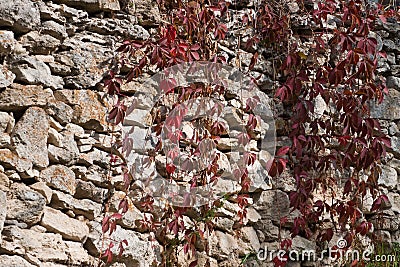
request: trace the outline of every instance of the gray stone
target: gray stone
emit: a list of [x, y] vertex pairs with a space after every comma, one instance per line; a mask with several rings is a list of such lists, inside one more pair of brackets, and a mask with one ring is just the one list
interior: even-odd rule
[[395, 169], [385, 165], [381, 167], [383, 171], [382, 173], [379, 177], [378, 182], [379, 185], [382, 185], [390, 189], [395, 189], [399, 181], [398, 182], [398, 177], [397, 173]]
[[49, 144], [48, 149], [49, 156], [50, 162], [58, 164], [60, 163], [63, 164], [69, 164], [75, 162], [79, 155], [79, 150], [77, 145], [74, 139], [74, 134], [68, 131], [64, 131], [62, 132], [61, 133], [61, 146], [59, 147]]
[[1, 13], [0, 22], [0, 26], [12, 27], [14, 32], [20, 33], [24, 33], [37, 27], [40, 25], [40, 15], [39, 10], [36, 4], [31, 1], [17, 0], [9, 0], [5, 1], [0, 1], [0, 15]]
[[384, 101], [380, 104], [371, 103], [371, 117], [376, 118], [390, 120], [396, 120], [400, 119], [400, 91], [398, 91], [394, 89], [389, 89], [389, 94], [385, 96]]
[[52, 92], [47, 90], [43, 90], [43, 86], [29, 85], [25, 85], [13, 84], [0, 93], [0, 110], [5, 111], [19, 111], [25, 108], [32, 106], [45, 106], [47, 102], [53, 98]]
[[72, 71], [71, 75], [64, 78], [65, 85], [67, 88], [80, 89], [84, 89], [97, 86], [102, 79], [105, 72], [108, 71], [109, 62], [114, 56], [113, 48], [115, 41], [115, 37], [111, 36], [105, 36], [94, 33], [78, 33], [71, 38], [67, 38], [63, 43], [63, 49], [68, 50], [68, 52], [62, 52], [61, 55], [68, 58], [74, 65], [70, 66]]
[[14, 120], [13, 116], [12, 116], [5, 112], [0, 112], [0, 133], [6, 133], [10, 134], [13, 128], [15, 123], [15, 118]]
[[99, 203], [102, 203], [106, 195], [107, 191], [106, 189], [101, 188], [97, 187], [91, 182], [79, 180], [77, 180], [76, 192], [75, 193], [74, 197], [79, 199], [83, 199], [87, 198]]
[[3, 241], [1, 244], [2, 252], [6, 252], [8, 254], [14, 254], [29, 258], [32, 261], [36, 262], [38, 266], [43, 266], [39, 261], [48, 262], [54, 261], [61, 262], [68, 262], [67, 247], [62, 239], [62, 235], [51, 233], [41, 233], [33, 230], [25, 229], [21, 229], [16, 226], [8, 226], [3, 229]]
[[61, 43], [59, 40], [49, 35], [40, 33], [36, 31], [33, 31], [28, 33], [21, 37], [21, 43], [24, 48], [28, 50], [32, 53], [35, 54], [49, 54], [55, 51]]
[[40, 174], [39, 180], [45, 182], [48, 186], [73, 195], [75, 192], [76, 188], [75, 173], [70, 169], [62, 165], [53, 165], [43, 170]]
[[153, 0], [140, 0], [132, 2], [133, 6], [131, 7], [128, 6], [129, 10], [129, 13], [136, 16], [139, 23], [139, 24], [147, 26], [153, 26], [157, 25], [160, 21], [161, 20], [161, 16], [157, 6], [151, 1]]
[[45, 34], [48, 34], [60, 40], [62, 40], [68, 37], [68, 35], [64, 26], [54, 21], [46, 21], [42, 23], [41, 31]]
[[36, 266], [31, 264], [23, 258], [19, 256], [13, 255], [14, 256], [4, 255], [0, 255], [0, 266], [9, 267], [34, 267]]
[[72, 74], [72, 71], [70, 67], [64, 65], [57, 62], [53, 62], [55, 63], [50, 63], [48, 64], [52, 73], [53, 74], [57, 75], [62, 76], [62, 77], [67, 76]]
[[81, 8], [89, 12], [111, 11], [115, 11], [120, 10], [120, 8], [119, 1], [115, 0], [55, 0], [54, 2], [58, 3], [67, 4], [65, 5]]
[[8, 176], [6, 175], [2, 172], [0, 172], [0, 190], [5, 191], [9, 191], [10, 182]]
[[397, 90], [400, 91], [400, 78], [398, 77], [393, 76], [389, 76], [388, 78], [387, 76], [386, 84], [388, 88], [392, 88]]
[[39, 193], [31, 189], [27, 186], [23, 184], [15, 183], [11, 187], [8, 193], [7, 208], [7, 219], [25, 223], [29, 226], [33, 225], [40, 221], [46, 201], [44, 197]]
[[70, 195], [62, 193], [63, 192], [54, 191], [53, 198], [51, 203], [52, 207], [59, 209], [68, 209], [73, 211], [77, 215], [82, 215], [91, 220], [92, 220], [100, 215], [102, 208], [100, 204], [88, 199], [76, 199]]
[[130, 21], [126, 20], [104, 19], [93, 19], [88, 26], [89, 31], [98, 33], [104, 35], [111, 35], [122, 36], [126, 38], [137, 39], [143, 40], [147, 39], [151, 36], [146, 29], [139, 25], [133, 25]]
[[40, 224], [50, 231], [61, 234], [64, 239], [75, 241], [83, 241], [89, 233], [89, 228], [84, 222], [71, 218], [60, 211], [47, 207], [44, 210], [43, 217]]
[[23, 57], [13, 62], [13, 66], [12, 71], [16, 76], [16, 80], [24, 83], [33, 84], [43, 85], [49, 87], [53, 89], [59, 89], [63, 88], [64, 83], [61, 77], [55, 76], [52, 75], [49, 67], [44, 63], [40, 61], [33, 57]]
[[279, 222], [281, 218], [287, 216], [289, 213], [289, 206], [290, 204], [288, 195], [284, 192], [279, 190], [268, 190], [262, 192], [260, 196], [255, 202], [253, 206], [260, 214], [263, 219], [269, 219], [275, 222]]
[[16, 41], [14, 38], [14, 33], [11, 31], [0, 31], [0, 54], [6, 55], [10, 53], [14, 50], [14, 48]]
[[[120, 262], [127, 264], [127, 266], [152, 266], [159, 258], [159, 251], [156, 249], [154, 249], [151, 242], [147, 240], [142, 240], [136, 232], [124, 229], [117, 225], [116, 230], [113, 234], [113, 238], [116, 242], [116, 244], [125, 239], [127, 240], [128, 244], [125, 248]], [[101, 223], [96, 222], [92, 220], [90, 229], [91, 229], [88, 239], [86, 247], [91, 255], [98, 255], [103, 249], [102, 245], [101, 232]], [[113, 246], [115, 247], [111, 250], [118, 255], [118, 246]]]
[[45, 182], [38, 182], [30, 186], [32, 189], [38, 192], [46, 199], [46, 203], [48, 204], [50, 203], [52, 198], [53, 192], [46, 184]]
[[19, 172], [23, 172], [28, 170], [32, 168], [32, 162], [29, 160], [20, 157], [16, 154], [8, 149], [0, 149], [0, 164], [7, 168], [14, 169]]
[[73, 109], [68, 105], [61, 101], [52, 101], [50, 102], [49, 102], [46, 110], [48, 114], [52, 116], [59, 122], [64, 125], [70, 122], [71, 122], [73, 115]]
[[12, 143], [16, 153], [22, 158], [30, 159], [34, 165], [40, 168], [44, 168], [48, 166], [49, 162], [47, 150], [47, 141], [49, 128], [48, 117], [44, 110], [38, 107], [32, 107], [27, 110], [19, 121], [15, 125], [12, 135]]
[[100, 99], [99, 95], [93, 91], [83, 90], [61, 90], [54, 93], [56, 99], [57, 99], [73, 106], [74, 113], [73, 114], [73, 122], [87, 129], [105, 131], [107, 123], [106, 120], [106, 113], [107, 111], [105, 106]]
[[0, 88], [4, 88], [10, 86], [13, 82], [16, 76], [16, 75], [4, 67], [0, 67], [1, 68], [0, 75]]

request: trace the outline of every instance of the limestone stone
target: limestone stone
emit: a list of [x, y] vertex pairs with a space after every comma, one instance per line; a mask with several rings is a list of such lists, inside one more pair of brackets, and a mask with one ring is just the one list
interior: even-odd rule
[[57, 0], [53, 2], [65, 4], [67, 4], [65, 5], [81, 8], [89, 12], [111, 11], [115, 11], [120, 10], [120, 8], [119, 1], [115, 0]]
[[[153, 248], [153, 243], [147, 240], [143, 240], [139, 234], [133, 231], [126, 230], [117, 225], [116, 230], [113, 234], [114, 240], [118, 243], [123, 240], [126, 239], [128, 243], [123, 252], [120, 263], [129, 264], [125, 266], [153, 266], [153, 263], [157, 263], [160, 258], [160, 253], [157, 247]], [[98, 255], [102, 247], [101, 232], [101, 223], [93, 221], [92, 220], [90, 229], [91, 229], [88, 239], [86, 243], [86, 247], [91, 255]], [[118, 246], [114, 246], [112, 250], [114, 253], [118, 254]]]
[[57, 76], [53, 76], [49, 67], [43, 62], [36, 59], [35, 57], [24, 56], [17, 59], [13, 62], [13, 67], [11, 70], [16, 76], [15, 80], [21, 82], [29, 84], [38, 85], [43, 85], [49, 87], [53, 89], [59, 89], [63, 88], [64, 83], [62, 78]]
[[73, 122], [87, 129], [104, 131], [107, 124], [106, 119], [106, 108], [100, 100], [99, 95], [92, 91], [84, 90], [61, 90], [55, 92], [55, 96], [57, 99], [73, 106], [74, 113], [73, 114]]
[[7, 220], [16, 220], [25, 223], [29, 226], [34, 224], [40, 221], [46, 201], [44, 197], [38, 192], [34, 191], [27, 186], [19, 183], [15, 183], [10, 187], [10, 191], [8, 192], [7, 209]]
[[22, 36], [20, 41], [23, 47], [28, 50], [33, 54], [48, 54], [52, 53], [60, 46], [61, 42], [57, 39], [50, 35], [46, 34], [39, 33], [38, 31], [32, 31]]
[[88, 253], [84, 248], [82, 243], [70, 241], [65, 241], [65, 243], [67, 247], [67, 253], [69, 257], [69, 264], [70, 264], [74, 266], [95, 266], [98, 264], [95, 264], [96, 260], [95, 258], [91, 257]]
[[19, 156], [8, 149], [0, 149], [0, 162], [4, 167], [14, 169], [19, 172], [23, 172], [28, 170], [32, 168], [32, 162], [29, 160], [19, 157]]
[[66, 254], [67, 248], [60, 234], [48, 233], [42, 233], [28, 229], [22, 229], [16, 226], [8, 226], [3, 229], [2, 236], [3, 234], [3, 240], [1, 244], [2, 251], [22, 256], [27, 257], [31, 260], [37, 262], [40, 266], [40, 261], [47, 262], [57, 261], [58, 262], [67, 262], [69, 256]]
[[137, 16], [137, 17], [139, 24], [147, 26], [154, 26], [158, 24], [161, 19], [161, 16], [159, 11], [156, 5], [155, 6], [151, 0], [138, 0], [140, 1], [135, 1], [133, 2], [133, 6], [129, 7], [129, 12], [133, 15]]
[[68, 36], [65, 26], [62, 25], [54, 21], [50, 20], [44, 22], [42, 22], [41, 29], [41, 30], [44, 34], [48, 34], [54, 37], [55, 38], [62, 40]]
[[396, 120], [400, 119], [400, 105], [399, 107], [400, 99], [400, 91], [394, 90], [396, 89], [389, 88], [389, 94], [385, 96], [384, 101], [380, 104], [371, 103], [371, 117], [376, 118], [390, 120]]
[[19, 256], [13, 255], [14, 256], [4, 255], [0, 255], [0, 266], [8, 266], [29, 267], [34, 267], [36, 266], [31, 264], [23, 258]]
[[10, 182], [10, 181], [7, 175], [6, 175], [2, 172], [0, 170], [0, 190], [7, 191], [9, 190]]
[[6, 54], [11, 53], [14, 49], [14, 48], [16, 41], [14, 38], [14, 33], [11, 31], [0, 31], [0, 54]]
[[13, 84], [0, 93], [0, 110], [5, 111], [18, 111], [31, 106], [45, 106], [48, 100], [53, 98], [51, 91], [43, 90], [43, 86]]
[[62, 165], [53, 165], [41, 171], [39, 179], [41, 181], [46, 182], [47, 185], [51, 187], [70, 194], [73, 195], [76, 189], [76, 184], [75, 175], [73, 171], [67, 167]]
[[238, 249], [238, 243], [236, 239], [231, 235], [217, 230], [212, 233], [210, 238], [211, 244], [211, 256], [216, 258], [217, 259], [226, 259]]
[[0, 69], [2, 69], [0, 72], [0, 88], [4, 88], [10, 86], [13, 82], [16, 76], [16, 75], [7, 69], [3, 66], [0, 66]]
[[34, 165], [40, 168], [44, 168], [48, 166], [49, 162], [47, 150], [47, 139], [49, 128], [48, 117], [44, 110], [38, 107], [30, 107], [24, 114], [15, 126], [12, 135], [12, 143], [16, 153], [22, 158], [30, 159]]
[[70, 63], [68, 64], [63, 63], [71, 68], [72, 72], [70, 76], [64, 77], [65, 87], [76, 89], [83, 89], [96, 87], [102, 79], [104, 73], [108, 70], [108, 66], [107, 62], [114, 57], [114, 47], [115, 37], [106, 35], [100, 35], [95, 33], [86, 32], [82, 33], [78, 33], [71, 37], [64, 40], [62, 47], [69, 51], [65, 52], [61, 52], [56, 61], [59, 62], [58, 58], [63, 57], [63, 61]]
[[41, 221], [41, 225], [43, 226], [51, 232], [60, 233], [64, 239], [75, 241], [80, 241], [84, 240], [89, 233], [89, 228], [84, 222], [71, 218], [60, 211], [53, 209], [49, 207], [45, 207], [43, 217]]
[[57, 146], [49, 144], [48, 149], [49, 156], [50, 162], [58, 164], [67, 164], [74, 163], [77, 158], [78, 158], [79, 154], [79, 150], [77, 144], [74, 139], [74, 134], [71, 132], [66, 130], [61, 132], [61, 146]]
[[76, 191], [74, 197], [79, 199], [83, 199], [87, 198], [99, 203], [102, 203], [105, 197], [106, 193], [106, 189], [104, 189], [97, 187], [91, 182], [78, 179], [77, 182]]
[[40, 193], [46, 199], [46, 203], [48, 204], [50, 203], [52, 198], [53, 192], [46, 184], [45, 182], [38, 182], [30, 186], [32, 189]]
[[15, 118], [14, 120], [13, 116], [12, 116], [5, 112], [0, 112], [0, 133], [6, 133], [10, 134], [13, 128], [15, 123]]
[[397, 184], [399, 183], [398, 178], [398, 176], [396, 171], [394, 168], [386, 166], [382, 166], [382, 169], [383, 171], [378, 180], [378, 184], [381, 185], [382, 185], [390, 189], [392, 189], [396, 188]]
[[270, 219], [275, 222], [279, 222], [281, 218], [288, 215], [289, 211], [289, 206], [290, 204], [288, 195], [284, 192], [279, 190], [268, 190], [262, 192], [260, 196], [255, 202], [253, 207], [257, 210], [263, 219]]
[[58, 191], [54, 191], [53, 198], [51, 202], [51, 206], [58, 209], [68, 209], [73, 211], [77, 215], [82, 215], [91, 220], [92, 220], [100, 215], [102, 209], [101, 204], [95, 202], [89, 199], [76, 199], [70, 195]]
[[14, 32], [22, 33], [27, 32], [39, 26], [40, 24], [40, 16], [38, 7], [35, 3], [31, 1], [17, 0], [10, 0], [6, 1], [0, 1], [0, 26], [7, 27], [12, 27]]
[[73, 109], [67, 104], [61, 101], [52, 101], [48, 103], [46, 110], [48, 114], [52, 116], [59, 122], [65, 125], [66, 124], [71, 122], [73, 115]]

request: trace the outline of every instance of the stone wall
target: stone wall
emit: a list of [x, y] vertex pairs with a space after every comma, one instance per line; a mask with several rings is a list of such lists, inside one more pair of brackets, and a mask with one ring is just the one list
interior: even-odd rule
[[[108, 187], [107, 171], [112, 141], [105, 121], [108, 103], [100, 83], [104, 74], [111, 64], [121, 38], [146, 39], [159, 18], [155, 3], [149, 0], [135, 1], [131, 4], [115, 0], [58, 0], [52, 1], [6, 0], [0, 2], [0, 240], [0, 266], [97, 266], [97, 257], [102, 246], [101, 237], [102, 204], [107, 197]], [[210, 238], [209, 257], [204, 250], [198, 253], [199, 265], [203, 266], [207, 259], [211, 266], [239, 266], [241, 259], [263, 247], [277, 248], [280, 216], [289, 215], [289, 199], [287, 193], [293, 188], [292, 179], [287, 173], [279, 183], [271, 185], [268, 190], [252, 194], [253, 203], [249, 209], [244, 228], [239, 226], [235, 206], [228, 201], [218, 213], [215, 231]], [[388, 156], [380, 182], [392, 203], [392, 208], [385, 212], [388, 217], [380, 233], [394, 242], [400, 242], [399, 218], [400, 210], [400, 130], [400, 25], [392, 23], [381, 27], [379, 32], [381, 44], [388, 53], [387, 59], [379, 61], [379, 70], [388, 77], [387, 83], [390, 93], [383, 105], [373, 108], [373, 116], [379, 118], [388, 134], [392, 137], [393, 149]], [[133, 204], [116, 230], [115, 239], [128, 239], [128, 245], [120, 262], [112, 266], [151, 266], [159, 262], [162, 249], [157, 242], [150, 241], [150, 234], [138, 231], [137, 221], [143, 218], [143, 212]], [[293, 242], [296, 249], [312, 248], [314, 243], [297, 236]], [[284, 125], [283, 114], [277, 119], [278, 143], [285, 143], [287, 139], [279, 125]], [[271, 263], [248, 259], [247, 266], [270, 266]], [[222, 50], [232, 53], [228, 42]], [[186, 266], [184, 257], [179, 255], [181, 265]], [[283, 236], [289, 236], [288, 229], [282, 229]], [[115, 192], [115, 203], [122, 192]], [[269, 64], [255, 66], [260, 70]], [[119, 170], [115, 170], [113, 176], [118, 177]], [[288, 228], [294, 216], [290, 214]], [[121, 12], [122, 7], [131, 12]], [[271, 81], [266, 77], [265, 86]], [[290, 266], [300, 266], [299, 262]]]

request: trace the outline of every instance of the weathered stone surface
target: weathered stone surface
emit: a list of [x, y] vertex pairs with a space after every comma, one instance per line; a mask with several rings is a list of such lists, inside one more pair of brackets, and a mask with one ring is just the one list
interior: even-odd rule
[[12, 27], [14, 31], [19, 33], [23, 33], [35, 28], [40, 25], [40, 17], [39, 10], [37, 6], [34, 2], [30, 1], [18, 0], [10, 0], [6, 1], [0, 1], [0, 26]]
[[79, 154], [79, 150], [77, 145], [74, 139], [74, 134], [71, 132], [67, 131], [63, 131], [62, 133], [61, 131], [61, 146], [59, 146], [49, 145], [48, 148], [49, 158], [52, 163], [63, 164], [67, 164], [72, 163], [77, 159]]
[[46, 203], [49, 204], [52, 198], [53, 193], [51, 189], [47, 186], [45, 182], [38, 182], [30, 186], [32, 189], [38, 192], [46, 199]]
[[41, 28], [41, 29], [44, 34], [48, 34], [54, 37], [55, 38], [62, 40], [69, 36], [68, 35], [65, 27], [62, 25], [54, 21], [49, 20], [42, 23]]
[[75, 193], [74, 197], [79, 199], [83, 199], [87, 198], [99, 203], [102, 203], [105, 197], [106, 193], [106, 189], [104, 189], [97, 187], [91, 182], [84, 181], [80, 180], [77, 180], [76, 192]]
[[0, 190], [4, 191], [8, 191], [9, 190], [10, 182], [10, 181], [7, 175], [6, 175], [2, 172], [0, 170]]
[[0, 112], [0, 133], [6, 133], [10, 134], [13, 128], [15, 123], [15, 118], [14, 120], [13, 116], [12, 116], [5, 112]]
[[279, 222], [281, 217], [288, 215], [289, 211], [289, 206], [290, 202], [287, 194], [282, 191], [278, 190], [268, 190], [262, 192], [258, 200], [256, 199], [253, 207], [259, 212], [263, 219], [270, 219], [275, 222]]
[[231, 255], [233, 255], [238, 248], [238, 243], [236, 239], [232, 235], [219, 231], [214, 231], [211, 235], [210, 239], [211, 243], [211, 256], [217, 259], [226, 259]]
[[[13, 266], [18, 267], [34, 267], [36, 266], [31, 264], [23, 258], [19, 256], [0, 255], [0, 266], [5, 266], [9, 267]], [[1, 243], [1, 239], [0, 241]]]
[[23, 172], [28, 170], [32, 168], [32, 162], [29, 160], [21, 158], [17, 155], [8, 149], [0, 149], [0, 162], [4, 167], [14, 169], [18, 171], [19, 172]]
[[94, 19], [90, 25], [88, 26], [88, 30], [101, 34], [106, 35], [111, 35], [124, 36], [125, 38], [138, 39], [144, 40], [149, 38], [150, 36], [147, 30], [142, 27], [138, 25], [134, 25], [131, 21], [127, 20], [104, 19], [100, 19], [96, 20]]
[[[125, 248], [120, 262], [127, 264], [129, 264], [125, 266], [153, 266], [153, 263], [159, 261], [160, 254], [158, 249], [152, 247], [153, 244], [149, 241], [140, 239], [140, 234], [133, 231], [129, 231], [124, 229], [117, 225], [116, 230], [113, 234], [113, 238], [118, 242], [126, 239], [129, 244], [123, 248]], [[90, 255], [98, 255], [101, 249], [102, 244], [101, 235], [101, 224], [92, 220], [91, 225], [91, 229], [86, 246], [89, 251]], [[115, 246], [111, 251], [118, 253], [117, 248], [119, 247]]]
[[53, 76], [50, 69], [44, 62], [40, 61], [33, 57], [27, 57], [25, 56], [14, 61], [13, 64], [12, 71], [16, 76], [15, 80], [21, 82], [29, 84], [38, 85], [43, 85], [49, 87], [53, 89], [60, 89], [63, 87], [64, 83], [61, 77]]
[[73, 106], [74, 113], [73, 114], [73, 122], [85, 128], [90, 129], [104, 131], [106, 126], [106, 109], [100, 100], [99, 95], [92, 91], [82, 90], [61, 90], [55, 92], [55, 96], [58, 100], [63, 101]]
[[55, 51], [57, 48], [61, 43], [58, 39], [53, 37], [50, 35], [46, 34], [42, 34], [37, 31], [33, 31], [28, 33], [21, 37], [21, 43], [23, 47], [31, 52], [31, 53], [36, 54], [49, 54]]
[[16, 41], [14, 38], [14, 33], [11, 31], [0, 31], [0, 55], [3, 54], [7, 54], [13, 51]]
[[[63, 48], [70, 51], [60, 53], [59, 57], [63, 57], [70, 65], [63, 63], [70, 67], [72, 71], [71, 75], [64, 78], [66, 88], [83, 89], [94, 87], [102, 80], [103, 75], [108, 68], [110, 59], [114, 56], [113, 53], [114, 37], [110, 36], [105, 36], [94, 33], [85, 32], [83, 33], [78, 33], [71, 38], [67, 38], [63, 43]], [[62, 63], [56, 59], [57, 62]]]
[[27, 186], [19, 183], [14, 183], [11, 187], [8, 193], [7, 208], [7, 220], [17, 220], [20, 222], [26, 223], [29, 226], [34, 224], [40, 221], [46, 201], [44, 197], [39, 193], [31, 189]]
[[16, 76], [15, 75], [15, 74], [10, 71], [3, 66], [0, 66], [0, 88], [4, 88], [10, 86], [13, 82]]
[[134, 1], [132, 7], [130, 7], [129, 12], [133, 15], [137, 16], [137, 17], [139, 24], [149, 26], [153, 26], [157, 24], [161, 19], [160, 13], [157, 6], [151, 1], [153, 0], [140, 0], [138, 1]]
[[75, 173], [70, 169], [62, 165], [53, 165], [43, 170], [40, 174], [40, 180], [44, 182], [49, 186], [62, 191], [68, 193], [72, 195], [75, 193], [76, 188]]
[[96, 259], [90, 256], [87, 252], [83, 247], [82, 243], [75, 242], [71, 241], [65, 241], [65, 243], [67, 247], [67, 253], [69, 257], [69, 259], [68, 263], [75, 266], [96, 266], [95, 261], [96, 263]]
[[0, 93], [0, 110], [5, 111], [11, 111], [20, 110], [32, 106], [45, 106], [48, 100], [53, 98], [51, 91], [43, 90], [43, 86], [29, 85], [25, 85], [13, 84], [12, 86], [7, 88]]
[[43, 168], [47, 167], [49, 163], [47, 148], [47, 141], [49, 126], [47, 115], [44, 110], [38, 107], [30, 107], [24, 114], [15, 126], [12, 135], [12, 143], [15, 150], [20, 157], [31, 160], [34, 165]]
[[8, 226], [3, 229], [3, 240], [1, 244], [2, 251], [9, 253], [16, 254], [25, 257], [27, 257], [33, 261], [37, 262], [40, 267], [40, 261], [47, 262], [55, 261], [60, 262], [67, 262], [68, 256], [66, 253], [67, 247], [63, 241], [61, 235], [52, 233], [41, 233], [33, 230], [25, 229], [21, 229], [16, 226]]
[[115, 0], [57, 0], [53, 2], [60, 3], [62, 3], [67, 5], [70, 6], [82, 8], [89, 12], [93, 12], [106, 11], [120, 10], [120, 8], [119, 1]]
[[399, 182], [397, 173], [395, 169], [388, 166], [382, 166], [382, 169], [383, 171], [378, 180], [378, 184], [386, 187], [391, 189], [395, 189]]
[[100, 215], [102, 208], [100, 204], [88, 199], [76, 199], [70, 195], [62, 193], [63, 192], [54, 191], [53, 198], [51, 202], [52, 207], [59, 209], [68, 209], [73, 211], [77, 215], [82, 215], [91, 220], [92, 220]]
[[371, 116], [375, 118], [391, 120], [396, 120], [400, 119], [400, 91], [398, 91], [394, 89], [389, 89], [389, 94], [385, 96], [383, 103], [378, 105], [378, 104], [373, 103], [371, 106]]
[[63, 238], [70, 240], [76, 241], [80, 241], [84, 240], [89, 233], [89, 228], [84, 222], [71, 218], [60, 211], [53, 209], [49, 207], [45, 207], [43, 217], [41, 221], [41, 225], [45, 227], [51, 232], [53, 232], [61, 234]]

